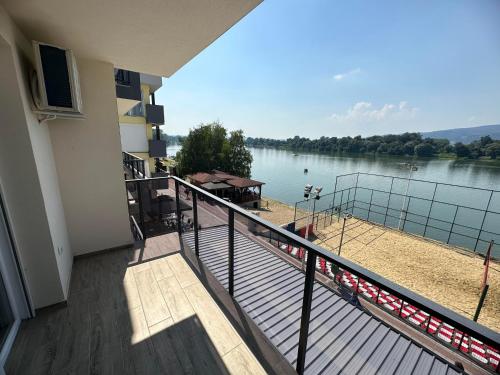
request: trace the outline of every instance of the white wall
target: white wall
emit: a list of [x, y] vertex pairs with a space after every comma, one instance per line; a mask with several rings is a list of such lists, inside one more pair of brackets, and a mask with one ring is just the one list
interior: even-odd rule
[[112, 64], [98, 61], [77, 59], [82, 95], [86, 120], [54, 120], [49, 123], [50, 133], [69, 234], [71, 246], [75, 255], [107, 249], [133, 243], [129, 223], [122, 159], [115, 90], [114, 69]]
[[0, 106], [0, 182], [4, 196], [9, 221], [13, 230], [14, 238], [34, 307], [41, 307], [62, 301], [67, 297], [72, 265], [72, 253], [65, 224], [64, 212], [58, 186], [58, 179], [47, 125], [40, 124], [31, 111], [28, 87], [28, 76], [31, 63], [31, 45], [17, 29], [1, 6], [0, 8]]
[[120, 134], [122, 151], [131, 152], [143, 152], [148, 153], [149, 147], [147, 136], [146, 125], [142, 124], [134, 124], [120, 123]]

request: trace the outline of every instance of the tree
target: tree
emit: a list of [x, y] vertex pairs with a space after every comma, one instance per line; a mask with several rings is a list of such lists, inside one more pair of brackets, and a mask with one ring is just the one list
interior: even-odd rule
[[457, 142], [455, 145], [455, 152], [458, 158], [459, 157], [467, 157], [470, 155], [470, 151], [468, 147], [462, 143], [461, 142]]
[[429, 157], [433, 155], [434, 153], [434, 149], [430, 143], [421, 143], [417, 145], [416, 145], [414, 149], [415, 156], [416, 155], [420, 157]]
[[243, 177], [249, 178], [251, 174], [251, 166], [253, 159], [251, 153], [245, 146], [243, 132], [242, 130], [231, 131], [228, 142], [224, 145], [225, 170], [228, 173]]
[[491, 143], [486, 147], [485, 152], [486, 156], [489, 156], [491, 159], [495, 159], [500, 156], [500, 142], [494, 142], [496, 143]]
[[222, 170], [243, 177], [249, 177], [252, 160], [251, 155], [244, 145], [243, 131], [232, 132], [228, 140], [226, 130], [219, 121], [209, 124], [203, 124], [189, 131], [189, 135], [183, 140], [181, 150], [176, 154], [177, 167], [178, 171], [181, 176], [192, 173], [201, 172], [208, 172], [215, 169]]

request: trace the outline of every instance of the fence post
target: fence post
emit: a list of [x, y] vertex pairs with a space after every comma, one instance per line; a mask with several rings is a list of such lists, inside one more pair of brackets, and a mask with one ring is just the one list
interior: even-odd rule
[[195, 249], [195, 253], [198, 258], [199, 256], [199, 241], [198, 224], [198, 220], [197, 199], [197, 192], [194, 190], [192, 190], [192, 196], [193, 216], [194, 233]]
[[335, 205], [335, 201], [337, 185], [338, 175], [335, 180], [334, 190], [333, 194], [332, 205], [332, 212], [330, 218], [330, 225], [332, 224], [332, 220], [333, 212]]
[[299, 375], [302, 375], [304, 372], [308, 338], [311, 308], [315, 274], [316, 254], [308, 250], [308, 257], [306, 269], [304, 290], [302, 306], [301, 320], [298, 350], [296, 370]]
[[360, 172], [357, 172], [356, 181], [354, 189], [353, 205], [352, 214], [354, 215], [355, 202], [357, 193], [358, 182], [359, 178]]
[[482, 291], [478, 305], [473, 319], [476, 323], [478, 319], [480, 313], [489, 288], [489, 284], [486, 284], [483, 289]]
[[483, 229], [484, 224], [489, 208], [492, 198], [493, 194], [493, 190], [491, 190], [487, 205], [485, 210], [481, 225], [478, 235], [474, 248], [474, 252], [476, 252], [478, 243], [480, 239], [481, 234]]
[[367, 217], [367, 221], [369, 221], [369, 217], [371, 209], [372, 201], [373, 197], [373, 193], [374, 191], [372, 188], [371, 193], [371, 195], [369, 205], [368, 213]]
[[458, 208], [459, 208], [457, 204], [456, 207], [456, 208], [452, 224], [450, 230], [448, 238], [446, 243], [448, 244], [450, 240], [451, 236], [453, 232], [453, 229], [456, 218], [458, 212]]
[[410, 206], [411, 196], [408, 197], [408, 201], [405, 211], [405, 216], [403, 222], [403, 224], [401, 230], [404, 231], [405, 226], [408, 212], [409, 204]]
[[424, 228], [423, 237], [425, 237], [428, 224], [432, 210], [438, 185], [439, 184], [435, 183], [435, 187], [432, 198], [431, 203], [429, 210], [428, 217], [427, 215], [426, 223]]
[[228, 264], [229, 286], [229, 294], [234, 297], [234, 212], [232, 208], [228, 208]]
[[181, 217], [180, 200], [179, 183], [177, 180], [173, 180], [175, 181], [175, 188], [176, 206], [177, 226], [177, 230], [179, 235], [183, 234], [182, 233], [181, 222]]
[[345, 226], [346, 220], [345, 216], [343, 219], [342, 231], [341, 234], [339, 247], [338, 254], [340, 256], [342, 244], [344, 233]]
[[340, 213], [342, 210], [343, 200], [344, 190], [342, 190], [341, 199], [340, 205], [339, 208], [337, 215], [337, 222], [339, 222], [340, 218]]
[[312, 218], [311, 221], [311, 229], [314, 225], [315, 212], [316, 204], [316, 199], [314, 199], [313, 202]]
[[295, 202], [294, 213], [294, 222], [296, 221], [297, 207], [298, 202]]
[[388, 214], [389, 206], [390, 206], [390, 202], [392, 191], [394, 179], [394, 177], [392, 177], [391, 184], [389, 192], [389, 195], [387, 204], [386, 211], [384, 219], [384, 221], [383, 225], [386, 226], [386, 222]]

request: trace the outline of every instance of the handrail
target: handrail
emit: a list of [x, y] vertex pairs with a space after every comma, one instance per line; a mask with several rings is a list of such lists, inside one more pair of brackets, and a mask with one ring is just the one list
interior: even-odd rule
[[236, 205], [209, 193], [204, 190], [185, 181], [175, 176], [161, 177], [147, 179], [149, 180], [170, 178], [200, 194], [208, 197], [213, 201], [256, 223], [261, 226], [274, 232], [309, 251], [313, 254], [333, 263], [361, 277], [365, 280], [383, 287], [383, 289], [404, 300], [406, 303], [410, 303], [440, 319], [453, 323], [455, 327], [489, 345], [496, 346], [500, 345], [500, 334], [430, 300], [397, 284], [342, 257], [332, 253], [307, 240], [272, 223], [259, 217]]
[[138, 233], [138, 234], [142, 241], [143, 239], [144, 241], [144, 237], [142, 232], [134, 216], [132, 215], [130, 215], [130, 219], [131, 218], [133, 223], [132, 224], [135, 229]]
[[131, 159], [136, 160], [140, 160], [144, 161], [145, 160], [131, 153], [124, 151], [122, 151], [122, 154], [129, 156]]

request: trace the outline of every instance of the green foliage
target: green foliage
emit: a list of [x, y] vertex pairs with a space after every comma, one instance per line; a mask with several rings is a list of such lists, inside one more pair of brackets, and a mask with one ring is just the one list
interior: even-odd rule
[[229, 140], [226, 144], [224, 155], [224, 159], [226, 162], [226, 166], [224, 170], [228, 173], [242, 177], [250, 178], [251, 172], [251, 166], [253, 159], [250, 151], [246, 148], [244, 140], [243, 131], [240, 130], [230, 132]]
[[314, 140], [297, 136], [283, 140], [247, 137], [246, 145], [250, 147], [267, 147], [287, 149], [298, 151], [320, 152], [333, 154], [342, 153], [365, 153], [408, 156], [431, 157], [440, 154], [455, 154], [459, 157], [477, 158], [487, 156], [493, 159], [500, 156], [498, 149], [500, 142], [486, 136], [468, 145], [458, 143], [453, 146], [447, 139], [422, 138], [421, 133], [406, 133], [398, 135], [372, 136], [364, 138], [360, 136], [352, 137], [324, 137]]
[[468, 147], [460, 142], [459, 142], [455, 144], [454, 149], [455, 153], [457, 156], [458, 157], [467, 157], [470, 155], [470, 151]]
[[495, 159], [500, 156], [500, 142], [496, 142], [490, 144], [485, 147], [485, 155], [490, 157], [491, 159]]
[[191, 130], [188, 136], [183, 139], [181, 150], [177, 153], [176, 158], [178, 165], [178, 171], [181, 176], [192, 173], [201, 172], [208, 172], [215, 169], [224, 171], [228, 173], [243, 177], [250, 177], [250, 172], [252, 160], [252, 156], [245, 146], [243, 132], [240, 130], [231, 132], [228, 139], [226, 130], [218, 121], [210, 124], [203, 124]]
[[430, 143], [423, 143], [419, 144], [414, 147], [414, 154], [420, 157], [429, 157], [433, 155], [434, 153], [434, 149]]

